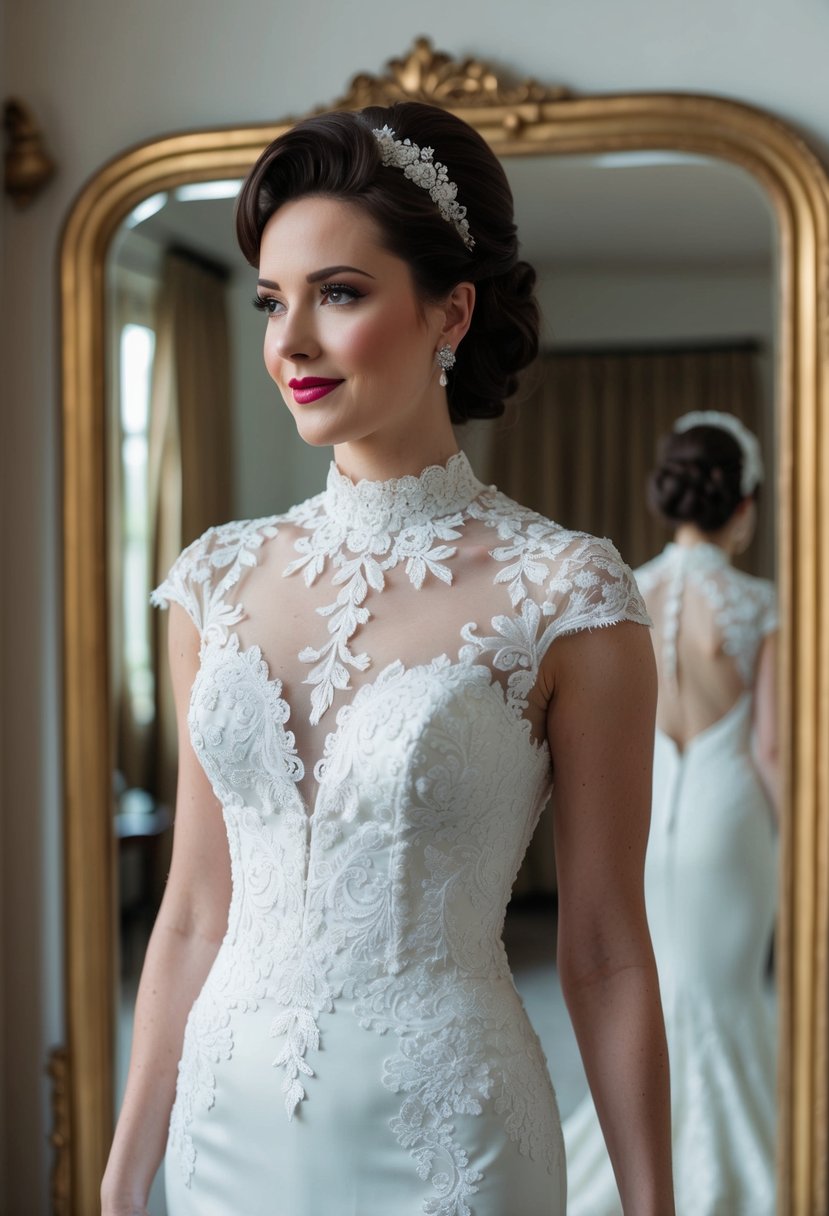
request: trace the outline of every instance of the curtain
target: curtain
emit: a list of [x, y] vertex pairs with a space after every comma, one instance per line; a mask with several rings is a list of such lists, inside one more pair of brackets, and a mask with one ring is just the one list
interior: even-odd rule
[[[630, 564], [636, 567], [660, 551], [668, 536], [665, 525], [651, 516], [645, 504], [645, 484], [656, 457], [657, 443], [681, 414], [698, 409], [723, 409], [740, 417], [759, 437], [766, 453], [771, 450], [756, 367], [757, 351], [753, 344], [701, 350], [576, 352], [543, 356], [527, 373], [521, 390], [493, 431], [488, 475], [508, 495], [568, 527], [610, 537]], [[746, 570], [763, 565], [759, 535], [745, 559]]]
[[[659, 439], [682, 413], [699, 409], [722, 409], [737, 415], [759, 436], [764, 452], [771, 456], [772, 440], [759, 382], [756, 343], [702, 349], [577, 351], [543, 355], [526, 373], [520, 390], [492, 431], [484, 478], [518, 501], [570, 528], [610, 537], [633, 568], [659, 552], [671, 533], [647, 510], [644, 494], [647, 477], [654, 464]], [[552, 893], [555, 889], [552, 812], [544, 812], [514, 888], [517, 895]], [[770, 529], [762, 521], [756, 540], [739, 564], [754, 573], [768, 573]]]
[[[228, 520], [232, 512], [232, 433], [229, 338], [225, 292], [227, 272], [184, 250], [172, 249], [165, 255], [158, 301], [149, 434], [149, 497], [151, 517], [151, 565], [154, 586], [163, 579], [177, 554], [208, 527]], [[156, 699], [152, 780], [149, 785], [160, 802], [174, 806], [177, 765], [176, 720], [168, 670], [162, 614], [155, 613], [153, 634]]]

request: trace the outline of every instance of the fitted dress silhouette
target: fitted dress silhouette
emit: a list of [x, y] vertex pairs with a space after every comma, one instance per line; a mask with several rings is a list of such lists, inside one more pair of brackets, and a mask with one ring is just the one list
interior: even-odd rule
[[[652, 820], [646, 863], [646, 900], [665, 1016], [671, 1073], [673, 1156], [677, 1216], [773, 1216], [775, 1209], [775, 1027], [764, 978], [777, 901], [774, 813], [752, 755], [753, 688], [763, 638], [778, 627], [774, 585], [735, 570], [724, 551], [711, 543], [683, 546], [673, 543], [635, 574], [653, 618], [660, 687], [655, 745]], [[622, 1209], [595, 1110], [589, 1098], [564, 1123], [570, 1190], [567, 1216], [621, 1216]], [[676, 732], [688, 740], [681, 747]]]
[[512, 981], [500, 934], [512, 884], [551, 787], [551, 764], [537, 679], [542, 656], [558, 636], [628, 620], [649, 623], [636, 584], [610, 543], [564, 530], [479, 482], [462, 453], [414, 478], [353, 484], [332, 465], [325, 491], [282, 516], [211, 528], [180, 556], [152, 600], [183, 605], [199, 629], [202, 650], [188, 710], [191, 741], [224, 811], [234, 886], [225, 939], [187, 1021], [165, 1165], [169, 1212], [178, 1216], [564, 1216], [565, 1172], [560, 1123], [545, 1060]]

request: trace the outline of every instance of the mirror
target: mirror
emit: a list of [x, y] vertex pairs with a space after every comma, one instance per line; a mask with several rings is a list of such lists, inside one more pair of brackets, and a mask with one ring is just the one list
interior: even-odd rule
[[[508, 495], [573, 528], [611, 536], [634, 567], [656, 556], [669, 534], [644, 505], [644, 484], [661, 436], [683, 412], [727, 402], [761, 438], [770, 468], [755, 543], [741, 562], [752, 574], [774, 578], [776, 566], [774, 470], [775, 432], [774, 215], [765, 195], [743, 169], [695, 154], [650, 152], [525, 158], [507, 161], [526, 258], [538, 269], [545, 349], [504, 420], [458, 429], [484, 481], [495, 481]], [[278, 514], [322, 488], [331, 453], [304, 445], [261, 363], [262, 320], [250, 308], [256, 278], [234, 244], [233, 207], [239, 181], [188, 183], [139, 202], [116, 233], [107, 259], [109, 344], [114, 353], [107, 429], [120, 453], [110, 480], [110, 695], [117, 714], [116, 813], [121, 979], [116, 1048], [116, 1108], [128, 1059], [130, 1015], [144, 950], [168, 866], [176, 760], [163, 634], [147, 600], [179, 550], [213, 523]], [[548, 1057], [563, 1119], [586, 1097], [586, 1081], [555, 973], [555, 870], [550, 814], [538, 828], [518, 880], [506, 929], [516, 981]], [[746, 1044], [747, 1070], [767, 1068], [764, 1109], [771, 1110], [775, 1086], [769, 1035]], [[211, 451], [183, 452], [186, 434], [197, 445], [203, 428], [187, 425], [188, 408], [223, 433], [211, 466]], [[754, 913], [770, 946], [764, 889]], [[773, 1127], [765, 1125], [768, 1175], [773, 1172]], [[181, 428], [169, 427], [168, 404], [175, 397]], [[774, 1005], [772, 972], [764, 977], [764, 998]], [[184, 485], [188, 464], [202, 473], [197, 484]], [[221, 398], [210, 396], [216, 383], [227, 386]], [[738, 994], [744, 1005], [753, 999], [753, 989]], [[216, 492], [204, 502], [202, 480]], [[150, 1216], [164, 1211], [158, 1194]]]
[[[109, 640], [109, 664], [95, 666], [95, 712], [114, 749], [116, 780], [93, 814], [72, 800], [81, 778], [102, 792], [107, 758], [74, 718], [67, 718], [69, 867], [78, 862], [70, 844], [84, 819], [83, 854], [89, 864], [101, 857], [100, 890], [70, 895], [70, 1005], [87, 1020], [74, 1025], [73, 1193], [95, 1195], [125, 1057], [132, 990], [167, 863], [174, 757], [164, 736], [169, 727], [169, 696], [162, 688], [157, 626], [144, 597], [185, 542], [219, 519], [256, 517], [282, 511], [322, 486], [330, 454], [303, 446], [261, 363], [261, 321], [249, 306], [253, 276], [234, 247], [231, 212], [238, 177], [275, 130], [245, 133], [232, 145], [194, 135], [186, 166], [169, 147], [143, 150], [120, 173], [105, 169], [96, 189], [115, 196], [97, 216], [81, 199], [69, 220], [64, 251], [64, 308], [80, 296], [96, 342], [81, 344], [78, 315], [65, 312], [65, 399], [67, 411], [67, 710], [84, 685], [79, 664], [91, 641], [72, 614], [72, 586], [95, 507], [107, 521], [106, 561], [96, 568], [100, 621]], [[524, 255], [540, 269], [546, 340], [544, 357], [522, 385], [519, 409], [495, 427], [473, 426], [459, 436], [480, 476], [566, 525], [611, 535], [634, 566], [656, 553], [664, 540], [644, 512], [642, 485], [657, 434], [685, 409], [703, 408], [714, 384], [727, 390], [763, 443], [769, 470], [756, 540], [745, 568], [780, 581], [784, 608], [783, 711], [789, 741], [808, 679], [792, 648], [811, 504], [792, 500], [791, 465], [805, 469], [809, 453], [795, 446], [816, 391], [793, 335], [796, 291], [808, 302], [811, 285], [792, 249], [814, 218], [814, 196], [825, 200], [825, 178], [797, 144], [785, 145], [806, 204], [781, 206], [786, 184], [770, 168], [765, 119], [724, 103], [711, 130], [711, 103], [684, 99], [564, 101], [531, 85], [483, 98], [474, 112], [457, 107], [500, 148], [514, 189]], [[798, 1167], [793, 1145], [815, 1144], [813, 1061], [791, 1037], [792, 1017], [818, 990], [820, 960], [810, 956], [813, 926], [791, 899], [791, 874], [804, 875], [791, 817], [817, 823], [816, 778], [789, 745], [780, 914], [775, 967], [781, 1004], [780, 1211], [810, 1211], [793, 1196], [812, 1194], [818, 1166]], [[218, 379], [227, 411], [218, 459], [233, 469], [214, 501], [189, 504], [193, 520], [182, 530], [181, 467], [187, 437], [165, 420], [161, 363], [175, 363], [159, 317], [172, 315], [164, 303], [195, 289], [215, 296], [210, 349], [227, 349]], [[554, 892], [543, 822], [518, 884], [508, 938], [513, 964], [541, 1036], [554, 1035], [555, 1051], [547, 1049], [564, 1116], [584, 1092], [576, 1055], [561, 1050], [569, 1030], [548, 962]], [[503, 451], [521, 452], [520, 417], [544, 400], [552, 437], [573, 425], [575, 399], [584, 420], [579, 476], [503, 464]], [[654, 396], [647, 425], [628, 425], [597, 459], [590, 446], [619, 401], [643, 405]], [[119, 998], [94, 1012], [82, 975], [91, 968], [114, 983], [118, 957]], [[118, 909], [119, 945], [98, 920], [92, 938], [78, 936], [80, 924], [111, 898]], [[106, 353], [107, 383], [92, 394], [98, 414], [78, 408], [80, 377], [101, 377]], [[798, 332], [817, 330], [815, 300], [797, 315]], [[797, 396], [799, 430], [794, 428], [793, 372], [813, 388]], [[694, 383], [701, 396], [675, 404], [673, 393]], [[421, 72], [431, 51], [420, 43], [410, 60]], [[356, 87], [346, 104], [368, 104]], [[622, 538], [620, 503], [627, 505]]]

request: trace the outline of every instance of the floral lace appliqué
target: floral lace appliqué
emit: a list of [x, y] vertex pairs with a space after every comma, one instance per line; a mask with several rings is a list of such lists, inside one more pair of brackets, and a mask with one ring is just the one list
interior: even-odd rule
[[387, 1130], [410, 1155], [424, 1186], [423, 1211], [432, 1216], [472, 1216], [482, 1171], [463, 1135], [469, 1119], [492, 1118], [520, 1153], [562, 1177], [558, 1117], [543, 1055], [514, 990], [500, 934], [514, 878], [550, 788], [550, 754], [532, 741], [525, 711], [543, 657], [557, 636], [579, 629], [648, 618], [635, 585], [611, 544], [561, 529], [478, 482], [461, 456], [414, 479], [354, 485], [332, 468], [327, 492], [293, 510], [286, 520], [301, 532], [285, 574], [312, 586], [327, 575], [335, 598], [321, 610], [329, 636], [299, 654], [313, 688], [311, 722], [318, 722], [372, 658], [352, 644], [356, 632], [370, 622], [371, 596], [383, 593], [389, 571], [401, 566], [413, 594], [429, 579], [454, 588], [452, 564], [470, 522], [493, 537], [491, 582], [500, 611], [467, 623], [457, 638], [457, 661], [444, 654], [409, 668], [396, 659], [340, 705], [313, 770], [317, 785], [313, 814], [307, 815], [297, 788], [311, 762], [297, 755], [289, 705], [257, 646], [242, 647], [233, 627], [246, 616], [236, 593], [265, 541], [276, 536], [283, 521], [273, 519], [215, 529], [186, 551], [155, 596], [155, 603], [181, 602], [202, 630], [201, 667], [191, 695], [189, 722], [192, 744], [224, 809], [233, 878], [227, 935], [188, 1023], [169, 1144], [188, 1181], [196, 1168], [193, 1125], [218, 1109], [218, 1076], [235, 1065], [234, 1034], [262, 1033], [263, 1084], [274, 1077], [274, 1099], [292, 1120], [325, 1076], [324, 1018], [352, 1009], [356, 1024], [390, 1044], [377, 1083], [400, 1099]]

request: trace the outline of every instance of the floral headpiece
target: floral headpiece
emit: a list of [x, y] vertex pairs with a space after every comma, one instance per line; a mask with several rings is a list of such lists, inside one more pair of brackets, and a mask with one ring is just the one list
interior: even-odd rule
[[718, 411], [693, 411], [679, 418], [673, 426], [674, 433], [681, 433], [698, 426], [710, 426], [726, 431], [736, 440], [742, 452], [741, 493], [745, 496], [751, 495], [764, 478], [764, 470], [759, 441], [735, 415]]
[[398, 140], [393, 129], [387, 125], [372, 131], [379, 145], [383, 165], [401, 168], [407, 178], [428, 192], [443, 219], [452, 224], [468, 249], [472, 249], [475, 244], [466, 217], [466, 208], [457, 202], [457, 185], [449, 179], [446, 166], [434, 159], [434, 149], [427, 147], [421, 148], [410, 140]]

